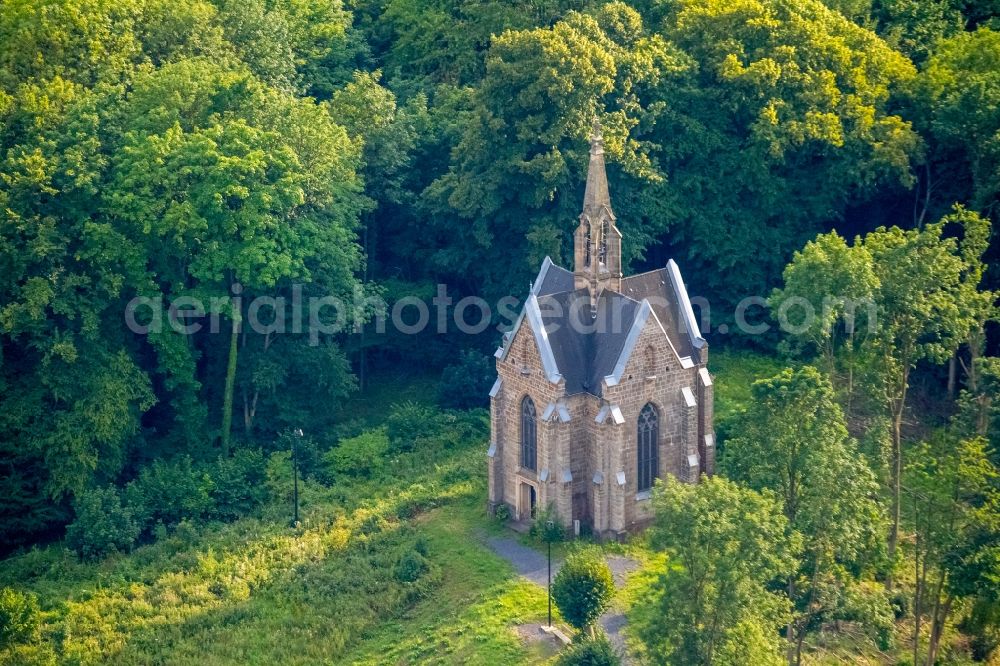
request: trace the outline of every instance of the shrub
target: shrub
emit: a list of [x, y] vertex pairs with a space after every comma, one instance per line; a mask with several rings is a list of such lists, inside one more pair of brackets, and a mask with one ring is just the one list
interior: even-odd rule
[[577, 552], [569, 556], [552, 583], [552, 596], [563, 618], [581, 633], [591, 627], [609, 605], [614, 591], [614, 583], [610, 569], [604, 560], [587, 552]]
[[565, 539], [565, 530], [561, 520], [551, 504], [543, 510], [537, 512], [536, 517], [529, 529], [529, 535], [543, 543], [558, 543]]
[[261, 450], [241, 449], [236, 451], [232, 457], [220, 457], [210, 469], [212, 484], [211, 494], [212, 504], [211, 511], [213, 516], [224, 519], [235, 519], [251, 512], [267, 499], [266, 474], [265, 460]]
[[394, 568], [394, 576], [399, 582], [406, 583], [412, 583], [417, 581], [428, 571], [429, 567], [426, 558], [414, 549], [406, 552], [397, 563]]
[[[293, 498], [294, 490], [293, 468], [290, 451], [280, 450], [272, 453], [268, 456], [265, 468], [265, 485], [269, 497], [282, 501], [289, 501]], [[302, 489], [302, 479], [300, 475], [300, 493]]]
[[38, 635], [40, 613], [37, 598], [34, 594], [21, 592], [8, 588], [2, 588], [0, 592], [0, 649], [6, 648], [18, 644], [31, 642], [37, 639]]
[[92, 489], [81, 492], [74, 501], [76, 519], [67, 527], [66, 536], [67, 543], [83, 558], [99, 558], [116, 551], [128, 551], [132, 546], [142, 531], [131, 509], [123, 504], [117, 491], [113, 487]]
[[393, 451], [412, 451], [419, 440], [434, 437], [440, 432], [442, 425], [441, 416], [436, 409], [410, 401], [392, 405], [386, 423], [388, 440]]
[[374, 430], [368, 431], [356, 437], [345, 439], [324, 455], [324, 463], [332, 475], [344, 474], [353, 476], [370, 477], [381, 469], [389, 452], [389, 440], [384, 427]]
[[621, 656], [602, 631], [598, 636], [575, 643], [560, 656], [557, 662], [558, 666], [619, 666], [622, 662]]
[[[489, 415], [487, 410], [480, 409], [461, 412], [449, 412], [439, 415], [438, 420], [439, 425], [438, 432], [432, 436], [433, 442], [441, 448], [448, 449], [459, 448], [471, 442], [481, 442], [489, 437]], [[432, 437], [425, 437], [417, 442], [428, 441]]]
[[495, 507], [494, 516], [497, 521], [502, 522], [509, 520], [511, 517], [511, 512], [509, 506], [505, 503], [501, 503]]
[[208, 475], [195, 469], [190, 456], [182, 455], [168, 461], [158, 460], [143, 468], [138, 477], [127, 485], [125, 493], [126, 504], [133, 512], [142, 530], [151, 529], [158, 521], [172, 526], [185, 518], [200, 519], [212, 506], [211, 492], [213, 488], [211, 479]]
[[495, 366], [487, 355], [471, 350], [463, 350], [457, 362], [445, 368], [442, 373], [438, 391], [438, 403], [446, 409], [468, 409], [489, 406], [489, 391], [496, 378]]

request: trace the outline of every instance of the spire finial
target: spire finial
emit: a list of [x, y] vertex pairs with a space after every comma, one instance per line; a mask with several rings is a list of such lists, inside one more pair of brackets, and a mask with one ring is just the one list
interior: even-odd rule
[[592, 131], [590, 137], [590, 154], [592, 155], [603, 154], [604, 150], [603, 138], [601, 125], [598, 116], [595, 114], [593, 118], [592, 127]]

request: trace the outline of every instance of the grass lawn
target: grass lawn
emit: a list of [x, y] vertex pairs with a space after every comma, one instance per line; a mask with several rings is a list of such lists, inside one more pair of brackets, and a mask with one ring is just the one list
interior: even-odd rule
[[483, 531], [482, 502], [476, 502], [434, 511], [421, 525], [431, 544], [431, 552], [439, 553], [444, 575], [441, 585], [430, 598], [420, 602], [401, 616], [383, 624], [345, 656], [347, 663], [370, 664], [462, 663], [467, 664], [522, 664], [534, 661], [532, 653], [514, 633], [513, 627], [522, 623], [545, 621], [546, 597], [542, 588], [516, 577], [510, 566], [471, 536]]

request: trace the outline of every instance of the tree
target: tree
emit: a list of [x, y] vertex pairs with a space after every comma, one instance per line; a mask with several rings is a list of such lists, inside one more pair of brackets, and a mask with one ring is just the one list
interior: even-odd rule
[[[888, 548], [890, 560], [895, 557], [900, 518], [900, 482], [904, 459], [903, 433], [911, 371], [922, 359], [941, 364], [981, 325], [992, 306], [992, 297], [980, 291], [983, 220], [959, 208], [951, 215], [917, 229], [881, 228], [855, 240], [854, 248], [846, 249], [832, 236], [823, 238], [797, 256], [785, 273], [789, 278], [784, 290], [776, 292], [771, 301], [779, 305], [794, 297], [805, 298], [816, 312], [823, 312], [819, 324], [789, 332], [811, 342], [818, 341], [822, 348], [831, 349], [831, 334], [835, 325], [850, 330], [855, 324], [855, 314], [846, 310], [824, 311], [820, 299], [831, 296], [839, 298], [843, 290], [860, 295], [871, 289], [874, 308], [865, 315], [869, 327], [859, 347], [841, 348], [853, 365], [860, 354], [865, 392], [887, 415], [891, 424], [891, 451], [888, 483], [892, 506]], [[951, 227], [957, 227], [964, 237], [961, 243], [951, 233]]]
[[[638, 13], [623, 3], [614, 1], [589, 14], [572, 12], [550, 27], [505, 32], [493, 39], [486, 60], [486, 71], [469, 112], [462, 116], [461, 136], [449, 170], [426, 190], [426, 201], [433, 215], [428, 222], [451, 240], [431, 253], [434, 267], [473, 284], [488, 297], [500, 297], [525, 284], [545, 256], [561, 257], [572, 228], [565, 221], [578, 215], [585, 180], [587, 140], [596, 114], [602, 125], [608, 153], [625, 172], [648, 181], [660, 178], [648, 154], [649, 146], [628, 134], [645, 119], [651, 121], [638, 93], [683, 65], [661, 36], [647, 32]], [[497, 237], [519, 261], [511, 265], [489, 259]], [[635, 221], [635, 232], [625, 236], [650, 242], [642, 215], [625, 216], [619, 208], [621, 218]], [[626, 260], [639, 253], [642, 247], [627, 245]], [[615, 201], [627, 201], [623, 193]]]
[[[785, 631], [789, 646], [789, 663], [800, 664], [803, 641], [808, 633], [819, 628], [825, 620], [835, 616], [845, 605], [848, 598], [860, 590], [853, 573], [864, 569], [877, 553], [885, 517], [878, 501], [879, 481], [847, 431], [844, 416], [828, 379], [810, 366], [794, 370], [789, 369], [772, 378], [759, 380], [752, 386], [752, 399], [732, 429], [736, 436], [727, 440], [720, 468], [730, 478], [759, 491], [773, 491], [778, 498], [789, 528], [801, 538], [803, 546], [797, 568], [787, 580], [786, 591], [794, 609]], [[870, 616], [865, 626], [873, 628]]]
[[951, 0], [877, 0], [872, 18], [876, 23], [877, 32], [891, 44], [909, 56], [918, 63], [923, 61], [936, 50], [936, 45], [942, 38], [950, 36], [962, 30], [964, 22], [960, 9], [963, 3]]
[[550, 0], [542, 3], [529, 0], [482, 0], [472, 3], [455, 0], [435, 0], [431, 2], [417, 2], [413, 0], [390, 0], [382, 4], [384, 9], [373, 27], [372, 41], [384, 49], [387, 69], [409, 81], [446, 82], [461, 85], [474, 84], [482, 79], [485, 55], [493, 38], [508, 30], [528, 29], [548, 25], [556, 21], [570, 9], [579, 9], [587, 3], [577, 0]]
[[983, 258], [988, 250], [992, 228], [989, 220], [957, 204], [951, 214], [942, 219], [946, 224], [957, 226], [961, 234], [958, 249], [963, 263], [960, 305], [962, 318], [968, 322], [965, 339], [961, 341], [967, 351], [967, 360], [957, 348], [950, 361], [949, 384], [949, 394], [954, 395], [956, 384], [956, 366], [961, 363], [966, 379], [966, 387], [973, 395], [980, 391], [980, 360], [986, 350], [986, 328], [988, 323], [997, 320], [998, 314], [997, 303], [1000, 298], [1000, 292], [986, 289], [983, 283], [988, 267]]
[[552, 596], [563, 618], [579, 632], [590, 631], [593, 639], [593, 625], [607, 608], [614, 593], [614, 581], [610, 570], [603, 558], [585, 551], [569, 554], [552, 583]]
[[906, 486], [915, 533], [914, 560], [916, 589], [914, 603], [913, 664], [920, 664], [922, 619], [928, 613], [930, 622], [924, 663], [928, 666], [935, 664], [945, 626], [956, 604], [964, 599], [996, 599], [1000, 593], [1000, 470], [990, 459], [985, 438], [961, 439], [944, 434], [916, 448], [907, 469]]
[[963, 315], [962, 298], [971, 294], [962, 288], [963, 265], [955, 240], [944, 236], [946, 220], [907, 232], [897, 228], [876, 230], [865, 237], [864, 244], [871, 254], [880, 284], [878, 299], [878, 333], [873, 339], [872, 354], [869, 358], [875, 378], [874, 389], [886, 405], [892, 424], [891, 489], [891, 527], [888, 543], [889, 559], [895, 558], [900, 526], [901, 496], [900, 488], [904, 457], [902, 432], [911, 372], [918, 361], [926, 359], [939, 364], [947, 360], [958, 343], [967, 336], [972, 322]]
[[768, 303], [788, 332], [793, 332], [789, 347], [797, 353], [818, 356], [826, 373], [842, 392], [846, 412], [850, 415], [853, 402], [855, 377], [859, 348], [864, 346], [866, 333], [875, 323], [870, 316], [879, 282], [869, 253], [861, 243], [849, 245], [835, 232], [820, 235], [795, 254], [783, 273], [784, 286], [774, 291]]
[[681, 249], [690, 273], [701, 276], [700, 289], [730, 305], [750, 294], [766, 294], [793, 251], [842, 216], [848, 203], [857, 204], [883, 189], [912, 185], [911, 165], [921, 146], [917, 133], [889, 106], [892, 93], [916, 74], [910, 62], [876, 35], [815, 1], [756, 0], [736, 3], [726, 0], [686, 0], [652, 4], [645, 18], [648, 25], [662, 19], [661, 34], [696, 66], [663, 78], [652, 94], [665, 105], [645, 139], [660, 148], [652, 153], [667, 176], [657, 207], [665, 221], [672, 245]]
[[997, 175], [1000, 164], [1000, 39], [1000, 33], [982, 26], [974, 32], [957, 34], [939, 43], [920, 74], [913, 82], [909, 90], [916, 124], [928, 139], [930, 146], [929, 172], [921, 189], [931, 201], [928, 207], [940, 209], [956, 201], [967, 201], [973, 209], [987, 212], [995, 210], [1000, 194], [1000, 180]]
[[[274, 311], [274, 326], [259, 334], [241, 329], [244, 307], [254, 296], [287, 297], [293, 280], [299, 279], [323, 296], [350, 293], [360, 258], [352, 230], [362, 205], [356, 173], [358, 150], [342, 128], [332, 122], [324, 107], [270, 90], [240, 69], [232, 70], [203, 61], [184, 61], [139, 78], [126, 108], [132, 129], [115, 163], [109, 203], [127, 234], [146, 248], [149, 274], [156, 276], [156, 285], [144, 284], [140, 288], [172, 298], [190, 296], [227, 303], [222, 312], [230, 321], [221, 404], [221, 438], [224, 451], [228, 449], [240, 346], [259, 345], [266, 353], [281, 330], [302, 330], [289, 319], [288, 308]], [[169, 334], [149, 340], [161, 355], [186, 353], [173, 349], [178, 337]], [[338, 382], [318, 383], [338, 396], [346, 385], [341, 362]], [[253, 390], [276, 387], [263, 374]], [[251, 407], [249, 398], [244, 409], [252, 427]], [[199, 351], [197, 346], [187, 345], [186, 356]], [[310, 343], [306, 334], [297, 338]]]
[[634, 607], [631, 616], [649, 659], [656, 663], [679, 664], [780, 664], [784, 662], [778, 630], [789, 620], [789, 601], [769, 587], [774, 580], [786, 580], [795, 571], [800, 539], [791, 533], [779, 502], [770, 493], [762, 494], [720, 477], [705, 478], [700, 484], [686, 484], [670, 477], [653, 495], [654, 520], [650, 545], [667, 553], [667, 568], [652, 587], [649, 598]]
[[456, 363], [445, 368], [442, 373], [438, 389], [438, 402], [442, 407], [452, 409], [468, 409], [488, 405], [489, 390], [496, 377], [495, 365], [488, 356], [472, 350], [463, 350]]

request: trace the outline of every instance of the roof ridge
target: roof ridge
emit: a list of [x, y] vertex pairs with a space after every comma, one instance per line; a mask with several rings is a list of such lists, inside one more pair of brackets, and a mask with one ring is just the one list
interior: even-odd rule
[[641, 277], [657, 272], [666, 270], [666, 267], [662, 267], [653, 269], [639, 273], [632, 274], [627, 276], [623, 276], [622, 279], [625, 280]]

